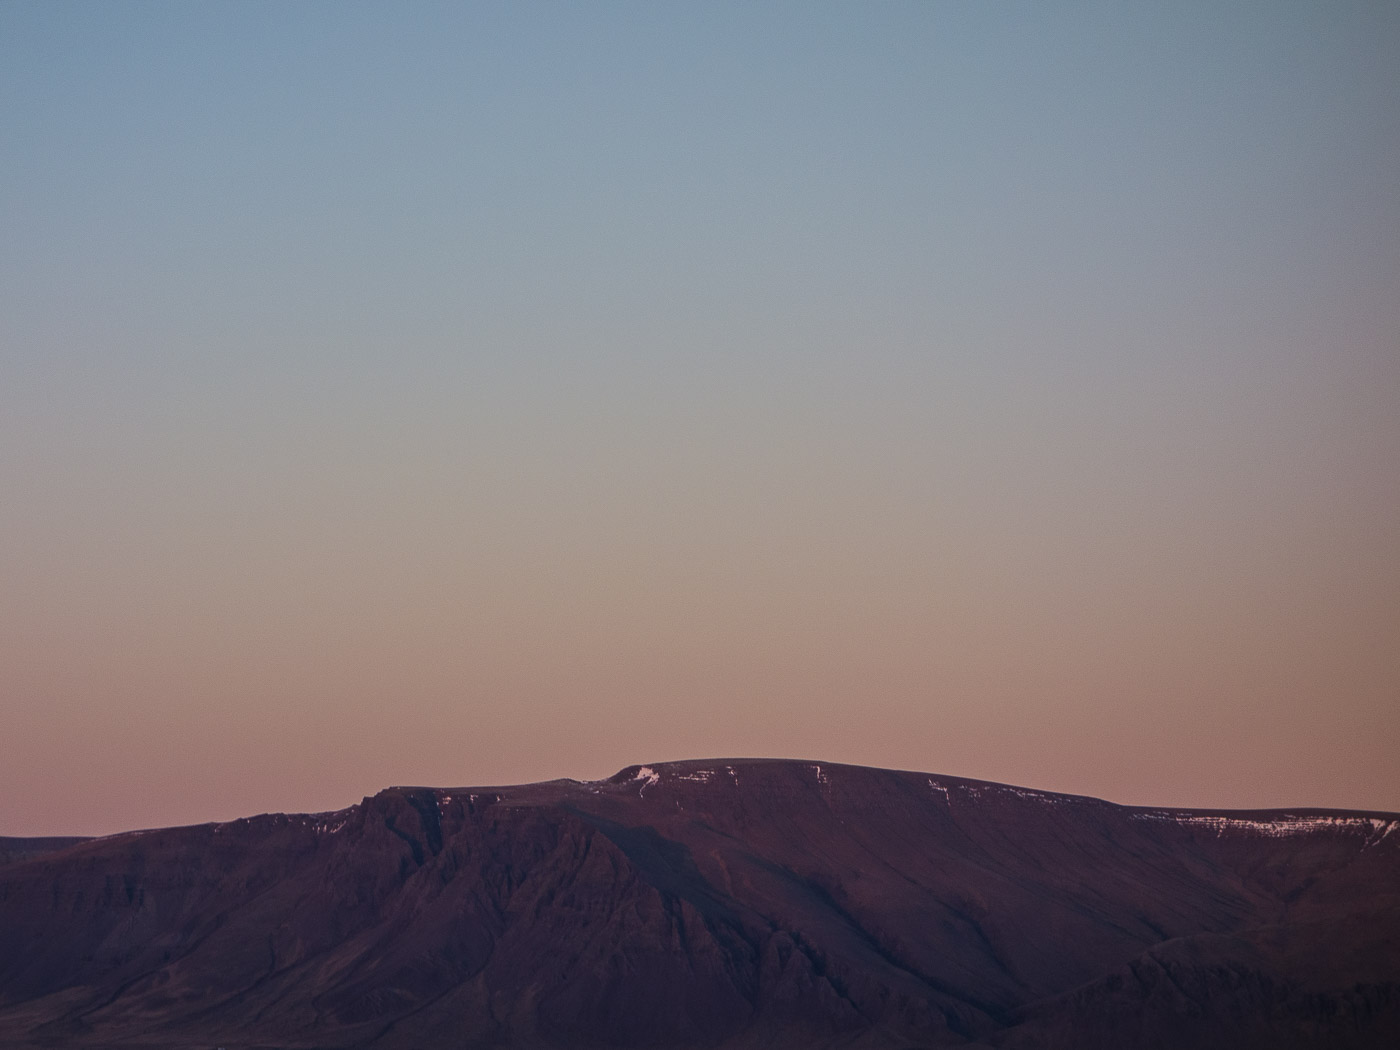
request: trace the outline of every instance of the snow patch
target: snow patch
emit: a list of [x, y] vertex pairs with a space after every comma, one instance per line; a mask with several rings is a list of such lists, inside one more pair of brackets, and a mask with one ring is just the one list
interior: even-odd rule
[[709, 783], [713, 778], [715, 774], [713, 770], [695, 770], [687, 773], [677, 774], [675, 779], [682, 781], [701, 783]]
[[661, 777], [655, 770], [648, 766], [641, 766], [633, 779], [634, 783], [641, 782], [641, 786], [639, 789], [639, 795], [644, 795], [645, 789], [660, 782]]
[[1052, 795], [1037, 791], [1011, 787], [1004, 789], [1019, 798], [1033, 800], [1048, 803], [1052, 803], [1058, 801], [1057, 797]]
[[312, 819], [311, 825], [316, 835], [333, 834], [342, 830], [348, 825], [353, 814], [353, 807], [346, 809], [326, 812], [310, 815]]
[[1298, 836], [1323, 831], [1335, 831], [1366, 834], [1368, 847], [1389, 836], [1400, 822], [1360, 817], [1314, 817], [1285, 814], [1266, 820], [1198, 814], [1176, 813], [1168, 811], [1151, 811], [1132, 814], [1132, 819], [1169, 822], [1215, 830], [1217, 838], [1228, 832], [1241, 832], [1275, 838]]

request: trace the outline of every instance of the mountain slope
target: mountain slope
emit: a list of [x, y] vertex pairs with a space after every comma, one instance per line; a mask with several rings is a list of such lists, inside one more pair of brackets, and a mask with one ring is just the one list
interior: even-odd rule
[[461, 789], [391, 788], [339, 813], [269, 817], [8, 850], [0, 839], [0, 1046], [453, 1047], [1001, 1047], [1400, 1046], [1400, 819], [1390, 813], [1223, 813], [1147, 809], [934, 775], [790, 761], [724, 760], [628, 768], [607, 781]]

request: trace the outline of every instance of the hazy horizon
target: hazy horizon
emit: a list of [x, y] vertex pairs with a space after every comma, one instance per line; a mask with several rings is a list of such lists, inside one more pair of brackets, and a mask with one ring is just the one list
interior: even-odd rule
[[0, 15], [0, 835], [88, 834], [346, 806], [390, 784], [462, 785], [601, 778], [634, 763], [748, 754], [924, 770], [1141, 804], [1225, 808], [1329, 807], [1400, 811], [1400, 41], [1400, 5], [1356, 1], [1262, 6], [1056, 4], [234, 4], [8, 2]]

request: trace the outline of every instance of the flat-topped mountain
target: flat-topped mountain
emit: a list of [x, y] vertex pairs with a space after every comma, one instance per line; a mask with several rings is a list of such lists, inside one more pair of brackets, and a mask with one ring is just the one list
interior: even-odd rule
[[0, 839], [0, 1047], [455, 1048], [1005, 1048], [1391, 1048], [1400, 1044], [1400, 815], [1317, 810], [1234, 812], [1146, 808], [930, 774], [794, 761], [733, 759], [633, 766], [605, 781], [460, 788], [394, 787], [333, 814], [280, 815], [87, 839]]

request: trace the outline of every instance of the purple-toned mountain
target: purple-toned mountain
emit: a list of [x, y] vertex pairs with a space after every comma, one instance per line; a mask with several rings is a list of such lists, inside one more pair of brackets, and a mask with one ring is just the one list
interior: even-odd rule
[[935, 1048], [1388, 1048], [1400, 1046], [1400, 824], [1397, 814], [1308, 811], [1242, 813], [1151, 809], [935, 775], [796, 761], [712, 760], [632, 767], [605, 781], [466, 788], [391, 788], [343, 811], [121, 834], [94, 840], [0, 840], [0, 1047], [413, 1048]]

